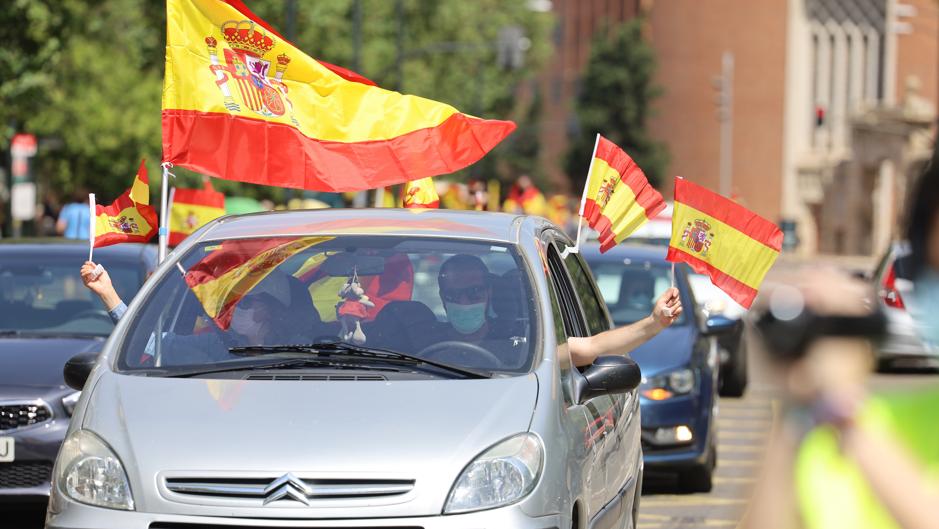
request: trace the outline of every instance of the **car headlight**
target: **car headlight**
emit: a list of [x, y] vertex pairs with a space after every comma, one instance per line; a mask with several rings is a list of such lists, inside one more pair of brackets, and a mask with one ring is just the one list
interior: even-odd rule
[[538, 437], [528, 432], [510, 438], [497, 444], [480, 455], [467, 466], [456, 481], [445, 506], [444, 513], [460, 513], [500, 507], [519, 501], [532, 491], [543, 467], [544, 455], [543, 445]]
[[66, 496], [80, 503], [113, 509], [134, 510], [134, 503], [126, 473], [120, 460], [108, 446], [98, 436], [87, 430], [77, 430], [64, 441], [57, 460], [55, 481]]
[[75, 407], [78, 401], [81, 396], [81, 391], [77, 391], [68, 395], [62, 399], [62, 403], [68, 415], [68, 416], [72, 416]]
[[666, 374], [654, 376], [643, 380], [640, 389], [640, 393], [648, 399], [657, 401], [666, 400], [675, 396], [687, 394], [694, 390], [696, 383], [696, 377], [694, 371], [690, 369], [684, 368]]

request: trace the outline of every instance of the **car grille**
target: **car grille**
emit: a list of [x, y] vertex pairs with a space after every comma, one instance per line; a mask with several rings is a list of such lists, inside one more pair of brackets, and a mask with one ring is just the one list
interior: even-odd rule
[[29, 488], [36, 487], [48, 484], [51, 478], [52, 468], [52, 464], [43, 462], [15, 462], [11, 463], [0, 463], [0, 489]]
[[367, 479], [304, 479], [288, 474], [284, 476], [272, 478], [224, 478], [220, 479], [187, 477], [183, 478], [167, 478], [165, 481], [168, 491], [183, 495], [226, 498], [261, 501], [265, 504], [282, 501], [293, 503], [309, 504], [309, 500], [375, 498], [403, 495], [414, 489], [415, 480], [387, 479], [383, 480]]
[[265, 380], [288, 381], [383, 381], [387, 380], [385, 376], [379, 375], [248, 375], [245, 380]]
[[[149, 529], [259, 529], [269, 527], [261, 522], [257, 525], [221, 525], [209, 524], [158, 522], [150, 523]], [[340, 528], [336, 527], [310, 526], [306, 527], [290, 525], [290, 529], [424, 529], [423, 527], [415, 526], [371, 526], [367, 528], [344, 526]]]
[[41, 423], [51, 419], [52, 415], [51, 409], [45, 404], [40, 402], [30, 402], [28, 403], [21, 403], [0, 405], [0, 432], [16, 429]]

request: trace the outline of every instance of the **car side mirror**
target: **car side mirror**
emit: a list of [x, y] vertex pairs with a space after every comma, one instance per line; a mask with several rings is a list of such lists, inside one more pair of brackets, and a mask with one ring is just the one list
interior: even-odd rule
[[624, 393], [634, 390], [639, 386], [642, 377], [639, 365], [629, 357], [623, 356], [600, 356], [594, 362], [583, 374], [582, 381], [578, 390], [578, 402], [582, 403], [599, 396], [615, 393]]
[[728, 334], [732, 332], [736, 329], [737, 325], [741, 324], [741, 320], [732, 319], [720, 314], [713, 314], [708, 317], [705, 324], [704, 334], [711, 336], [714, 336]]
[[63, 372], [65, 381], [68, 386], [76, 390], [82, 390], [91, 372], [96, 364], [99, 354], [98, 352], [84, 352], [74, 356], [68, 360], [64, 367]]

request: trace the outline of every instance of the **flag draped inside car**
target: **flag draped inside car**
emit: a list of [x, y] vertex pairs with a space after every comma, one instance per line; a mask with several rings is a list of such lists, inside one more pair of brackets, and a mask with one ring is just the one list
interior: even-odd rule
[[349, 71], [315, 60], [297, 49], [237, 0], [167, 0], [167, 39], [162, 118], [164, 162], [221, 178], [259, 184], [323, 191], [358, 191], [456, 171], [477, 161], [515, 129], [511, 121], [486, 120], [460, 113], [453, 107], [439, 102], [382, 89]]
[[331, 239], [333, 237], [310, 236], [306, 237], [275, 237], [224, 241], [186, 272], [184, 280], [199, 301], [208, 316], [213, 319], [221, 329], [229, 329], [235, 306], [276, 268], [289, 258], [315, 245]]
[[598, 134], [593, 157], [581, 203], [580, 214], [590, 227], [599, 232], [600, 252], [606, 252], [624, 240], [638, 228], [665, 208], [665, 203], [661, 194], [652, 187], [643, 172], [628, 154], [606, 138]]
[[225, 198], [223, 193], [214, 190], [210, 182], [206, 180], [203, 189], [174, 188], [172, 191], [169, 224], [169, 246], [176, 246], [189, 235], [208, 222], [225, 214]]
[[93, 238], [93, 247], [102, 247], [125, 242], [148, 242], [157, 232], [158, 221], [156, 211], [149, 204], [150, 199], [149, 184], [145, 161], [141, 161], [137, 174], [131, 187], [119, 196], [109, 206], [95, 205], [94, 212], [93, 230], [91, 234]]
[[715, 286], [719, 287], [745, 308], [750, 308], [762, 281], [781, 251], [783, 233], [775, 224], [725, 197], [677, 176], [675, 183], [674, 207], [672, 225], [672, 233], [667, 255], [668, 261], [688, 263], [697, 273], [707, 274]]

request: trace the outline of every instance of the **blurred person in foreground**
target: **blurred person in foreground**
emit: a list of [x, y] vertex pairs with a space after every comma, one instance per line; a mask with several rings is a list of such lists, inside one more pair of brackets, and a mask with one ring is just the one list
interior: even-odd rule
[[781, 528], [897, 528], [916, 529], [939, 528], [939, 390], [869, 395], [866, 384], [871, 371], [876, 338], [885, 331], [885, 319], [871, 303], [870, 286], [829, 269], [800, 270], [782, 282], [767, 285], [753, 313], [753, 324], [773, 362], [774, 376], [784, 395], [770, 439], [763, 474], [741, 527], [766, 529]]

